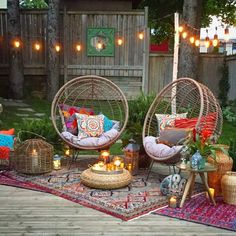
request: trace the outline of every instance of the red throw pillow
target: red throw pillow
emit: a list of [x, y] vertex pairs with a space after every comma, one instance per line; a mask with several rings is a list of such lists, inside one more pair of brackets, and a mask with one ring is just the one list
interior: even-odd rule
[[[201, 117], [200, 124], [204, 125], [202, 127], [201, 125], [201, 130], [207, 130], [211, 132], [212, 135], [214, 128], [215, 130], [216, 113], [210, 113], [209, 115]], [[175, 122], [175, 127], [178, 128], [191, 128], [195, 129], [196, 123], [197, 125], [198, 118], [184, 118], [180, 119], [176, 119]]]
[[10, 148], [8, 147], [0, 146], [0, 159], [9, 159], [10, 153]]
[[13, 129], [15, 128], [12, 128], [8, 130], [2, 130], [1, 129], [0, 134], [13, 135], [14, 135], [15, 130]]

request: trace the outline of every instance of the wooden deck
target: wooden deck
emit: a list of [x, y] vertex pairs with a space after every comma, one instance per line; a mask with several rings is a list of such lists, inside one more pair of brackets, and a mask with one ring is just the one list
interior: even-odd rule
[[60, 235], [87, 235], [92, 236], [101, 235], [114, 236], [153, 235], [161, 235], [166, 236], [177, 235], [181, 236], [190, 235], [227, 235], [236, 236], [235, 232], [221, 229], [214, 227], [183, 221], [177, 219], [150, 214], [128, 222], [126, 222], [106, 214], [80, 205], [56, 196], [45, 193], [0, 185], [0, 236], [11, 235], [37, 236]]

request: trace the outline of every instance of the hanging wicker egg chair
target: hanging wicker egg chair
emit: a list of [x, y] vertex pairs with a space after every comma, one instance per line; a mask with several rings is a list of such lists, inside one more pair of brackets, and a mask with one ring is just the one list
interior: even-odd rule
[[[111, 81], [105, 78], [93, 75], [88, 75], [86, 76], [82, 76], [72, 79], [62, 86], [55, 96], [51, 108], [51, 117], [53, 125], [56, 131], [62, 140], [72, 148], [78, 150], [100, 150], [108, 148], [119, 138], [121, 134], [124, 130], [127, 123], [128, 117], [128, 104], [125, 96], [118, 86]], [[107, 138], [106, 142], [99, 142], [99, 137], [97, 137], [97, 141], [89, 145], [84, 144], [84, 138], [82, 141], [82, 145], [80, 142], [72, 141], [72, 138], [68, 138], [63, 134], [67, 129], [64, 118], [62, 112], [60, 108], [63, 105], [74, 107], [78, 107], [89, 110], [88, 109], [93, 111], [93, 115], [103, 114], [119, 126], [118, 131], [115, 136]], [[76, 134], [72, 137], [76, 138]]]
[[218, 102], [212, 92], [204, 85], [190, 78], [181, 78], [169, 84], [157, 95], [149, 109], [144, 122], [142, 137], [145, 150], [152, 160], [149, 170], [149, 174], [155, 160], [156, 161], [165, 164], [172, 165], [176, 164], [180, 159], [181, 146], [175, 146], [167, 150], [162, 151], [158, 148], [165, 148], [156, 143], [156, 139], [160, 134], [160, 130], [158, 130], [158, 122], [156, 114], [167, 115], [171, 115], [178, 116], [178, 114], [184, 114], [185, 118], [174, 121], [174, 124], [179, 128], [186, 128], [188, 124], [198, 132], [202, 130], [207, 129], [211, 134], [217, 140], [221, 133], [223, 119], [222, 118], [222, 112]]

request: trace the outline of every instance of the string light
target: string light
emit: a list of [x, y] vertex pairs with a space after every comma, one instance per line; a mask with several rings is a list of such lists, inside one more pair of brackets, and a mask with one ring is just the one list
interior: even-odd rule
[[195, 46], [198, 47], [200, 46], [200, 39], [197, 38], [195, 41]]
[[229, 30], [230, 29], [226, 28], [225, 27], [224, 38], [226, 42], [229, 41]]
[[16, 48], [20, 48], [21, 44], [20, 40], [16, 39], [13, 41], [13, 46]]
[[140, 40], [143, 40], [144, 36], [144, 33], [143, 32], [139, 32], [139, 35], [138, 36]]
[[99, 42], [97, 44], [97, 49], [102, 49], [102, 44], [103, 43]]
[[182, 38], [185, 39], [187, 38], [188, 34], [185, 30], [182, 34]]
[[122, 38], [118, 38], [117, 41], [117, 43], [120, 47], [123, 43], [123, 42]]
[[218, 35], [216, 34], [215, 33], [214, 38], [212, 42], [212, 43], [215, 48], [218, 44], [219, 40], [218, 39]]
[[41, 48], [41, 46], [39, 42], [36, 42], [34, 45], [34, 49], [37, 51], [39, 51]]
[[78, 52], [81, 51], [81, 44], [77, 44], [76, 47], [76, 49]]
[[195, 41], [195, 37], [193, 36], [192, 35], [189, 39], [189, 40], [192, 45]]
[[180, 33], [182, 33], [184, 29], [185, 28], [181, 25], [181, 27], [180, 25], [178, 29]]
[[208, 36], [205, 38], [205, 42], [203, 43], [205, 43], [205, 47], [208, 48], [209, 48], [210, 44], [210, 40]]
[[55, 47], [56, 52], [60, 52], [61, 48], [59, 44], [56, 44]]

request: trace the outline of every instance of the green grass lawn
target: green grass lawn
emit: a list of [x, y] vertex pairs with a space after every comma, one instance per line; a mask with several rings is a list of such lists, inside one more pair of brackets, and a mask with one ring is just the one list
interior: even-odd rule
[[[61, 148], [57, 143], [60, 143], [59, 138], [54, 129], [51, 122], [50, 118], [50, 114], [51, 104], [46, 101], [37, 99], [32, 99], [24, 101], [32, 108], [38, 113], [45, 113], [45, 115], [40, 122], [36, 121], [22, 121], [22, 117], [16, 116], [16, 112], [19, 113], [16, 107], [12, 106], [4, 107], [4, 111], [0, 115], [1, 124], [0, 125], [0, 129], [8, 129], [14, 127], [16, 131], [16, 134], [23, 130], [32, 131], [41, 135], [47, 138], [47, 140], [55, 146], [57, 150]], [[218, 142], [224, 144], [229, 144], [230, 139], [236, 140], [236, 127], [230, 123], [225, 121], [223, 125], [222, 134]], [[122, 154], [122, 143], [115, 143], [111, 148], [111, 152], [113, 155]], [[90, 152], [84, 151], [80, 154], [97, 154], [97, 152]], [[28, 111], [29, 117], [33, 117], [33, 113]], [[24, 113], [28, 113], [25, 110]]]

